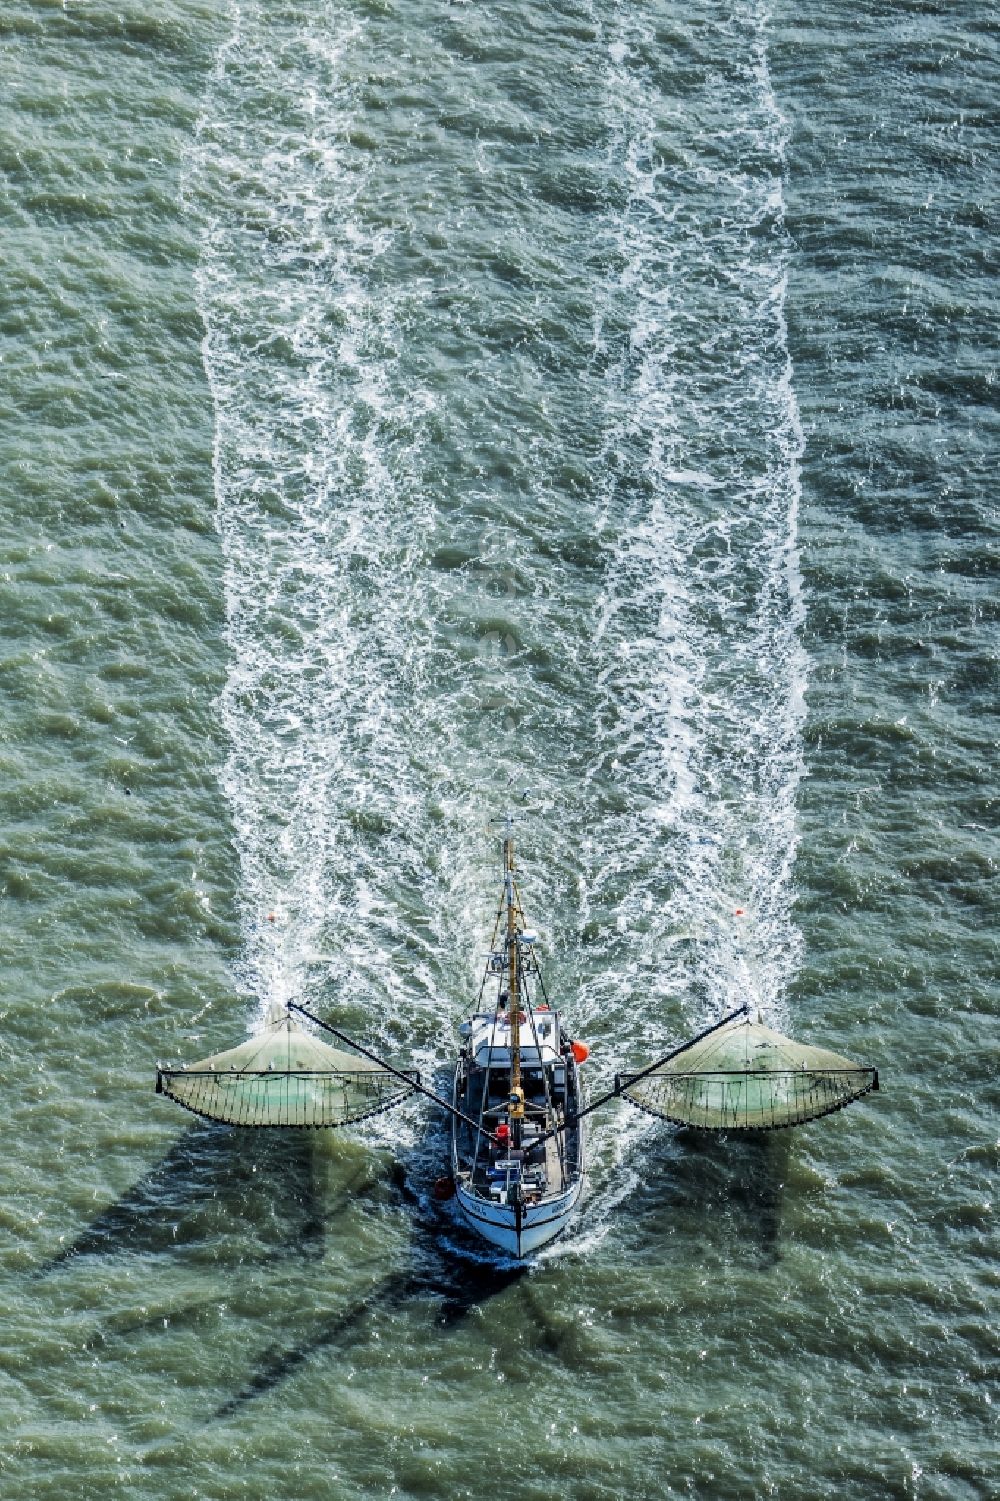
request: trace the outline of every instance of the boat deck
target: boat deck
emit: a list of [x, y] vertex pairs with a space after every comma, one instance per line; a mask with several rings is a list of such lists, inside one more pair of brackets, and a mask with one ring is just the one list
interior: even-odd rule
[[[525, 1209], [561, 1198], [582, 1173], [580, 1128], [574, 1124], [564, 1125], [567, 1090], [573, 1098], [573, 1113], [579, 1108], [576, 1071], [561, 1058], [547, 1069], [545, 1079], [540, 1068], [526, 1073], [526, 1112], [520, 1148], [498, 1143], [476, 1132], [471, 1125], [456, 1122], [453, 1141], [455, 1178], [464, 1190], [497, 1207], [520, 1201]], [[454, 1100], [458, 1109], [491, 1132], [507, 1117], [509, 1078], [505, 1068], [479, 1066], [466, 1055], [456, 1071]]]

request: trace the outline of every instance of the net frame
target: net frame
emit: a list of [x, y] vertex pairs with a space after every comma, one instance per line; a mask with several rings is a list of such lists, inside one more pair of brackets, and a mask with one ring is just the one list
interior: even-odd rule
[[350, 1054], [330, 1045], [302, 1027], [292, 1016], [293, 1008], [328, 1030], [337, 1031], [296, 1004], [275, 1003], [271, 1006], [262, 1031], [234, 1047], [186, 1065], [156, 1065], [156, 1091], [203, 1119], [246, 1128], [301, 1128], [334, 1129], [363, 1121], [392, 1108], [422, 1088], [418, 1070], [399, 1070], [340, 1032], [335, 1034], [353, 1050]]
[[[415, 1092], [419, 1084], [419, 1072], [407, 1070], [408, 1088], [399, 1078], [372, 1068], [344, 1069], [218, 1069], [190, 1067], [157, 1067], [156, 1091], [203, 1119], [253, 1129], [334, 1129], [355, 1124], [388, 1111]], [[240, 1107], [224, 1112], [209, 1107], [211, 1095], [231, 1084], [244, 1090]], [[211, 1088], [195, 1089], [189, 1098], [172, 1086], [174, 1080], [211, 1080]], [[369, 1095], [369, 1102], [351, 1106], [345, 1104], [348, 1088]], [[300, 1088], [298, 1101], [291, 1098], [292, 1080], [315, 1087], [310, 1092]], [[289, 1090], [284, 1100], [274, 1101], [275, 1085]], [[339, 1091], [342, 1106], [334, 1109], [333, 1090]], [[260, 1081], [260, 1093], [255, 1096], [252, 1081]], [[252, 1090], [248, 1097], [244, 1089], [249, 1082]]]
[[[879, 1087], [878, 1071], [875, 1067], [850, 1065], [842, 1068], [815, 1069], [703, 1070], [632, 1074], [618, 1074], [615, 1089], [634, 1106], [650, 1116], [682, 1127], [708, 1131], [757, 1131], [790, 1129], [838, 1112]], [[748, 1081], [754, 1079], [791, 1082], [797, 1105], [789, 1119], [775, 1119], [776, 1113], [788, 1111], [787, 1096], [780, 1106], [774, 1103], [769, 1121], [763, 1108], [750, 1109], [745, 1101], [728, 1098], [711, 1107], [705, 1100], [691, 1100], [684, 1114], [639, 1097], [630, 1091], [638, 1081], [654, 1092], [659, 1084], [665, 1093], [688, 1083], [702, 1091], [732, 1089], [731, 1081]], [[846, 1092], [841, 1089], [834, 1094], [824, 1088], [824, 1082], [853, 1076], [858, 1084]], [[710, 1112], [723, 1117], [717, 1121], [697, 1119], [699, 1111]]]

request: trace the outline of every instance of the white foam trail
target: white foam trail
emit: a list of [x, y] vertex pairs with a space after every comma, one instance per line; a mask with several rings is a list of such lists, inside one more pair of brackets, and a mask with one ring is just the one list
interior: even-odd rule
[[[709, 42], [699, 34], [701, 81], [676, 103], [657, 77], [658, 40], [633, 5], [619, 5], [607, 46], [607, 103], [612, 157], [628, 181], [624, 207], [609, 224], [609, 254], [615, 270], [595, 319], [595, 348], [609, 363], [604, 530], [617, 540], [595, 632], [602, 651], [604, 757], [592, 776], [595, 801], [609, 785], [623, 811], [605, 815], [593, 842], [586, 903], [617, 913], [617, 931], [603, 938], [605, 964], [588, 985], [581, 1010], [616, 1018], [617, 1067], [663, 1050], [681, 1035], [747, 999], [780, 1020], [802, 947], [792, 913], [797, 791], [804, 768], [801, 738], [807, 663], [798, 635], [803, 609], [797, 542], [802, 434], [794, 392], [784, 309], [789, 258], [782, 184], [788, 130], [769, 81], [765, 6], [744, 0], [721, 25], [713, 13]], [[593, 1155], [606, 1167], [627, 1162], [631, 1142], [649, 1123], [619, 1116], [623, 1137], [596, 1123]], [[600, 1217], [623, 1182], [612, 1172]]]
[[[784, 305], [789, 254], [781, 183], [787, 130], [768, 78], [764, 7], [739, 5], [726, 31], [740, 71], [708, 85], [713, 113], [734, 123], [704, 154], [692, 138], [680, 172], [666, 173], [655, 146], [664, 102], [640, 69], [631, 66], [627, 33], [613, 53], [608, 84], [631, 186], [627, 206], [616, 227], [620, 273], [615, 295], [631, 305], [630, 349], [612, 377], [620, 417], [614, 441], [639, 457], [643, 481], [624, 523], [598, 630], [610, 659], [604, 675], [614, 726], [612, 755], [641, 808], [629, 812], [620, 840], [638, 877], [623, 903], [627, 927], [640, 917], [651, 874], [674, 873], [669, 921], [656, 929], [662, 945], [653, 986], [664, 996], [682, 996], [690, 987], [690, 966], [671, 963], [670, 948], [689, 933], [697, 946], [701, 985], [713, 1012], [751, 996], [769, 1007], [779, 1002], [795, 970], [800, 942], [790, 913], [796, 791], [803, 772], [801, 741], [807, 663], [796, 632], [803, 612], [796, 537], [802, 436], [792, 383]], [[744, 942], [751, 976], [734, 954], [730, 920], [738, 907], [751, 919]], [[714, 327], [699, 322], [697, 271], [720, 283], [704, 303], [718, 310]], [[688, 183], [704, 195], [699, 217], [686, 212], [674, 192]]]
[[196, 290], [205, 328], [204, 362], [216, 405], [215, 490], [224, 557], [230, 669], [220, 706], [230, 746], [222, 781], [232, 809], [241, 875], [245, 952], [239, 979], [263, 1001], [308, 997], [318, 975], [364, 999], [368, 989], [393, 990], [393, 972], [378, 964], [378, 948], [398, 938], [399, 915], [384, 898], [379, 869], [392, 861], [391, 834], [418, 796], [408, 772], [406, 709], [422, 670], [413, 538], [421, 532], [420, 488], [413, 484], [429, 397], [394, 383], [401, 294], [376, 276], [392, 236], [366, 223], [363, 208], [368, 156], [349, 144], [357, 107], [352, 77], [365, 39], [360, 24], [329, 3], [282, 12], [251, 0], [231, 5], [232, 30], [216, 61], [187, 175], [187, 195], [206, 221]]

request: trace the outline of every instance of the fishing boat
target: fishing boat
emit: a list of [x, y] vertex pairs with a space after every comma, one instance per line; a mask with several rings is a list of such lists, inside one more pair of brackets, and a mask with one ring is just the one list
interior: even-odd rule
[[[508, 817], [503, 849], [503, 890], [476, 1008], [459, 1027], [461, 1047], [454, 1077], [451, 1166], [457, 1204], [470, 1227], [507, 1254], [520, 1258], [539, 1249], [566, 1229], [583, 1189], [585, 1152], [584, 1099], [581, 1066], [588, 1055], [587, 1047], [566, 1035], [559, 1011], [550, 1006], [536, 952], [536, 934], [526, 927], [515, 877], [513, 829]], [[495, 984], [494, 1002], [484, 1009], [483, 1000]]]
[[[340, 1127], [359, 1123], [419, 1093], [451, 1116], [451, 1172], [438, 1181], [439, 1197], [453, 1199], [469, 1228], [509, 1258], [526, 1259], [567, 1229], [584, 1188], [586, 1118], [597, 1109], [621, 1100], [661, 1120], [695, 1130], [739, 1133], [795, 1127], [829, 1114], [880, 1088], [877, 1068], [854, 1063], [826, 1049], [795, 1042], [772, 1029], [744, 1003], [656, 1061], [632, 1071], [616, 1073], [612, 1084], [594, 1100], [587, 1100], [581, 1071], [589, 1049], [566, 1032], [561, 1012], [550, 1003], [537, 956], [536, 935], [525, 923], [514, 865], [513, 822], [507, 816], [503, 844], [503, 886], [493, 934], [475, 1006], [460, 1025], [451, 1099], [430, 1088], [415, 1069], [398, 1067], [296, 1001], [271, 1005], [259, 1035], [190, 1065], [157, 1065], [156, 1090], [201, 1117], [245, 1128]], [[328, 1044], [316, 1031], [331, 1035], [342, 1047]]]

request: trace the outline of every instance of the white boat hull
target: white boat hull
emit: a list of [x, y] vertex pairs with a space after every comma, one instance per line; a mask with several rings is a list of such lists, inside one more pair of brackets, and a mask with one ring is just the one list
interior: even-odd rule
[[582, 1175], [560, 1194], [545, 1197], [540, 1203], [515, 1206], [498, 1203], [472, 1192], [460, 1183], [456, 1183], [456, 1196], [461, 1212], [472, 1230], [502, 1251], [516, 1259], [521, 1259], [542, 1248], [565, 1230], [571, 1219], [582, 1190], [583, 1180]]

